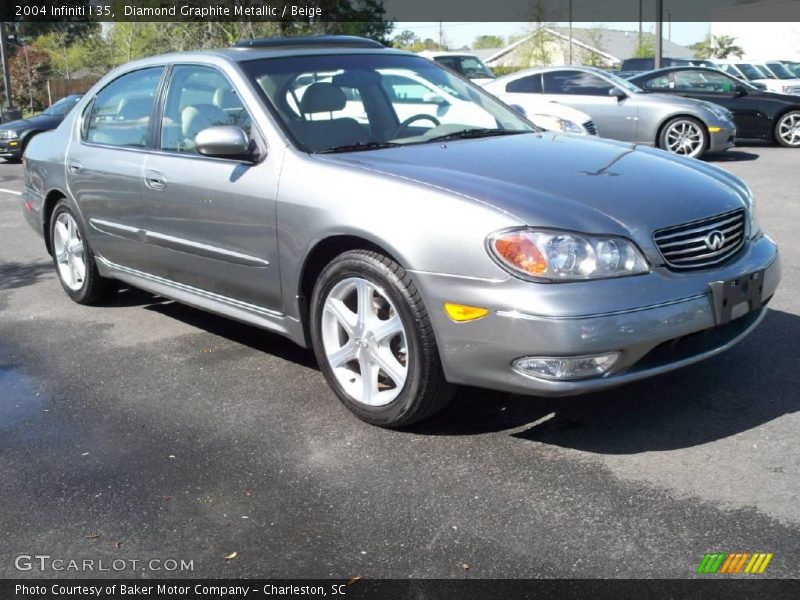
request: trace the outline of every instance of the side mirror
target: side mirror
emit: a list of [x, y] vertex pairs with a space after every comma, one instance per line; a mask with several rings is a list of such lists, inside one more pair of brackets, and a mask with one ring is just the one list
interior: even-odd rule
[[526, 112], [524, 108], [521, 106], [517, 104], [510, 104], [509, 106], [515, 111], [523, 116], [526, 116]]
[[619, 101], [623, 100], [623, 99], [627, 98], [627, 94], [624, 91], [617, 87], [613, 87], [609, 90], [608, 95], [614, 97]]
[[199, 154], [213, 157], [234, 158], [239, 157], [250, 158], [250, 141], [246, 133], [238, 126], [213, 126], [202, 130], [195, 136], [195, 147]]
[[747, 90], [744, 86], [740, 85], [736, 85], [735, 89], [734, 90], [734, 95], [738, 97], [744, 96], [748, 94]]
[[439, 94], [432, 92], [430, 92], [423, 95], [422, 100], [425, 103], [435, 104], [440, 105], [444, 105], [448, 104], [444, 97]]

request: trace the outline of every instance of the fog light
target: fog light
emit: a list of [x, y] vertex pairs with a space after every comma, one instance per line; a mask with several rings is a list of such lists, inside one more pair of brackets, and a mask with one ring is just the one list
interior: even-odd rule
[[512, 365], [515, 370], [523, 375], [553, 380], [561, 380], [565, 381], [581, 379], [603, 375], [609, 371], [617, 362], [620, 356], [620, 352], [611, 352], [603, 354], [571, 357], [525, 357], [515, 360]]

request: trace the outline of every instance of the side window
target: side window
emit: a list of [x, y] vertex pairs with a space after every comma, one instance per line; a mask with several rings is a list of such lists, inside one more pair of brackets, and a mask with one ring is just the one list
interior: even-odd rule
[[537, 74], [517, 79], [511, 82], [506, 85], [505, 91], [511, 93], [542, 93], [542, 79], [541, 74]]
[[692, 71], [677, 71], [675, 74], [675, 88], [679, 90], [704, 93], [730, 93], [734, 88], [734, 82], [727, 76], [721, 73], [716, 73], [709, 71], [698, 72]]
[[545, 93], [552, 94], [582, 95], [607, 96], [612, 86], [609, 82], [591, 73], [579, 71], [552, 71], [543, 73], [543, 82]]
[[202, 130], [212, 126], [231, 125], [241, 127], [249, 136], [252, 124], [249, 114], [229, 81], [216, 69], [210, 67], [185, 65], [175, 67], [172, 72], [168, 88], [164, 112], [162, 119], [160, 149], [188, 153], [196, 153], [194, 140], [196, 135]]
[[671, 83], [668, 75], [663, 75], [647, 80], [644, 84], [643, 88], [650, 90], [658, 90], [671, 89], [675, 87], [673, 83]]
[[116, 79], [98, 93], [91, 104], [83, 125], [83, 137], [86, 141], [122, 147], [146, 147], [148, 132], [156, 92], [163, 72], [162, 67], [137, 70]]

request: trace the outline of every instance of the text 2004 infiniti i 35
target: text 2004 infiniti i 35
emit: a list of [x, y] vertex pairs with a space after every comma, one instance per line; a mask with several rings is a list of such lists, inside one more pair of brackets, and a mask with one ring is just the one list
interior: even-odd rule
[[[431, 415], [447, 401], [456, 383], [534, 395], [559, 396], [599, 390], [668, 371], [718, 353], [742, 339], [759, 323], [780, 280], [778, 250], [757, 224], [751, 192], [739, 179], [705, 163], [630, 144], [540, 131], [515, 112], [464, 79], [420, 57], [355, 37], [257, 40], [235, 48], [152, 57], [120, 67], [98, 83], [57, 130], [34, 138], [26, 153], [24, 203], [25, 218], [44, 237], [64, 289], [76, 302], [89, 304], [113, 292], [117, 280], [278, 333], [314, 350], [325, 378], [343, 403], [362, 419], [381, 426], [400, 426]], [[448, 105], [408, 81], [422, 78], [475, 107], [452, 118]], [[407, 114], [409, 104], [420, 110], [400, 122], [399, 107]]]

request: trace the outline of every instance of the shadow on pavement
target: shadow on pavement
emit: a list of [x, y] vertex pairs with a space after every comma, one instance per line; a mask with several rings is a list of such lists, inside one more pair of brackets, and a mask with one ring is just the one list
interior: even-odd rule
[[53, 272], [53, 263], [49, 261], [25, 264], [17, 262], [0, 263], [0, 290], [7, 290], [20, 288], [35, 284], [41, 279], [43, 275]]
[[714, 163], [719, 162], [740, 162], [757, 160], [759, 155], [739, 150], [732, 149], [725, 152], [713, 153], [709, 153], [703, 156], [701, 160]]
[[426, 435], [470, 435], [512, 430], [513, 437], [600, 454], [628, 454], [686, 448], [724, 438], [752, 429], [781, 416], [800, 411], [800, 371], [796, 370], [797, 342], [800, 337], [800, 317], [772, 310], [757, 330], [736, 347], [720, 356], [674, 372], [608, 391], [578, 397], [551, 399], [519, 396], [475, 389], [465, 389], [458, 392], [446, 410], [432, 419], [410, 428], [409, 432]]

